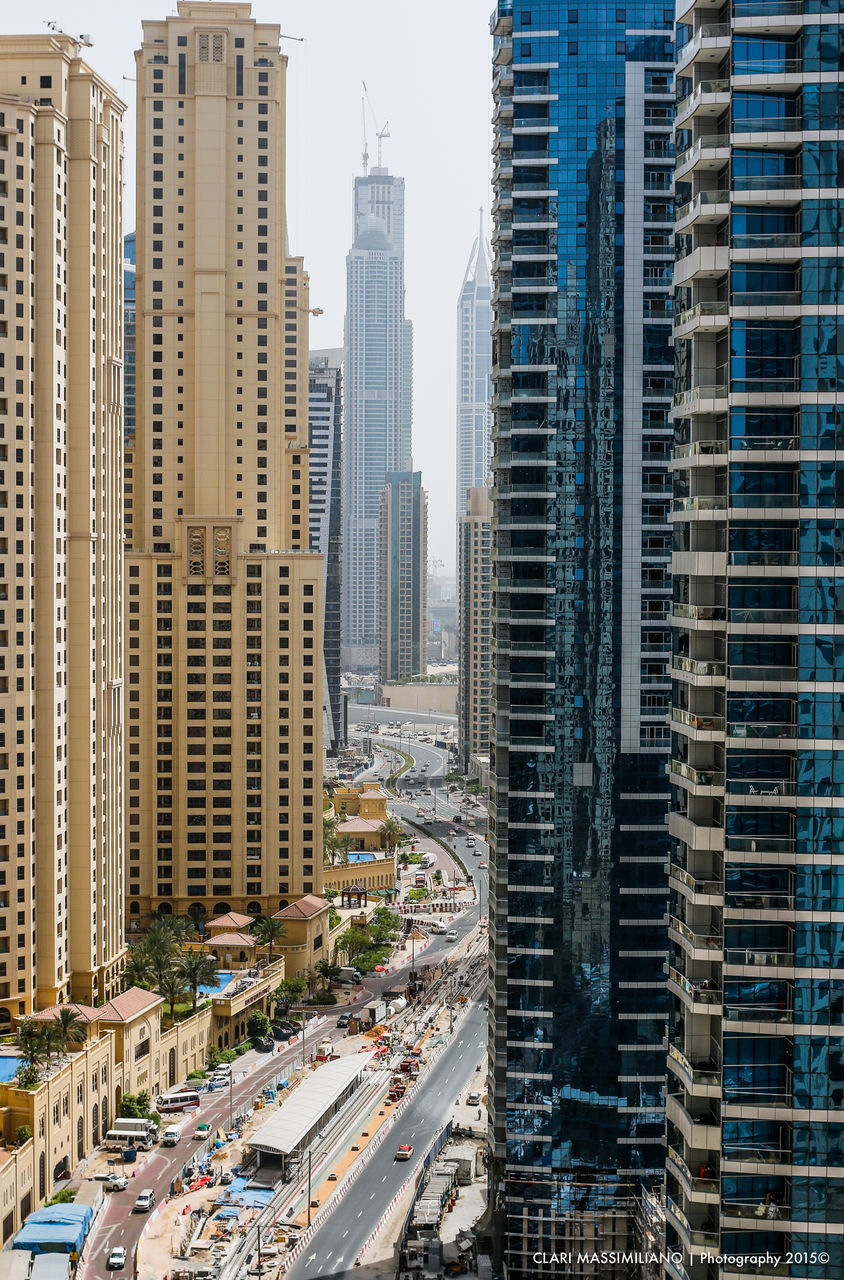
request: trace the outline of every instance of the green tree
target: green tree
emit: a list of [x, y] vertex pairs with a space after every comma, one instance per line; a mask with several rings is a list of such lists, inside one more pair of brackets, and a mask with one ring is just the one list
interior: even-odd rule
[[56, 1018], [49, 1026], [49, 1039], [58, 1052], [65, 1053], [72, 1047], [79, 1047], [87, 1041], [87, 1026], [76, 1010], [71, 1005], [65, 1005], [59, 1008]]
[[320, 976], [316, 969], [312, 968], [308, 968], [304, 976], [309, 997], [313, 995], [320, 981]]
[[256, 1041], [271, 1034], [272, 1027], [270, 1019], [267, 1014], [259, 1010], [253, 1010], [248, 1017], [246, 1025], [247, 1034], [252, 1041]]
[[338, 861], [342, 864], [348, 864], [349, 858], [349, 853], [353, 850], [355, 842], [353, 837], [347, 834], [342, 834], [338, 837], [337, 848]]
[[394, 817], [389, 817], [379, 826], [379, 831], [384, 837], [386, 842], [387, 852], [390, 853], [396, 848], [403, 833], [403, 829], [401, 823]]
[[175, 1004], [182, 1002], [187, 992], [187, 987], [185, 979], [179, 967], [173, 967], [158, 981], [157, 991], [170, 1006], [170, 1018], [174, 1017]]
[[50, 1048], [48, 1036], [44, 1024], [29, 1016], [21, 1020], [18, 1029], [18, 1044], [24, 1065], [37, 1068], [44, 1064], [50, 1055]]
[[155, 975], [156, 988], [162, 995], [161, 986], [164, 978], [172, 971], [180, 953], [179, 934], [181, 930], [170, 917], [158, 917], [153, 920], [143, 941], [143, 945], [149, 958], [149, 962]]
[[315, 966], [316, 971], [322, 980], [324, 989], [327, 989], [331, 981], [339, 979], [341, 967], [335, 963], [323, 958], [318, 961]]
[[283, 1008], [283, 1012], [287, 1013], [291, 1004], [300, 999], [306, 988], [306, 981], [298, 976], [293, 978], [286, 978], [281, 981], [272, 993], [273, 1000]]
[[199, 987], [213, 985], [216, 979], [216, 963], [213, 956], [209, 952], [191, 950], [183, 953], [179, 963], [178, 972], [181, 978], [191, 993], [192, 1007], [192, 1012], [196, 1011]]
[[281, 941], [287, 934], [286, 926], [282, 920], [274, 916], [265, 916], [260, 916], [253, 922], [252, 930], [258, 942], [268, 947], [268, 963], [272, 963], [274, 944]]
[[323, 888], [323, 897], [330, 903], [334, 903], [340, 892], [337, 888]]
[[151, 960], [150, 954], [144, 942], [142, 941], [129, 948], [123, 975], [126, 988], [134, 986], [150, 989], [154, 986], [156, 979], [156, 972]]
[[363, 929], [352, 927], [339, 936], [336, 946], [338, 951], [342, 952], [350, 962], [358, 955], [367, 950], [370, 944], [368, 932]]
[[144, 1090], [134, 1094], [126, 1093], [122, 1094], [119, 1106], [119, 1116], [123, 1118], [147, 1118], [149, 1111], [151, 1098], [148, 1091]]
[[15, 1132], [15, 1144], [19, 1147], [32, 1138], [32, 1130], [29, 1125], [24, 1124], [16, 1127]]

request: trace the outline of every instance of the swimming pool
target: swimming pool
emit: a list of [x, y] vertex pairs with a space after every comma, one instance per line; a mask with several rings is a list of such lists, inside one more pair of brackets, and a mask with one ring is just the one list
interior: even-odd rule
[[13, 1079], [17, 1073], [20, 1065], [20, 1057], [16, 1054], [2, 1054], [0, 1057], [0, 1082], [7, 1082]]
[[216, 975], [216, 983], [212, 985], [201, 985], [198, 990], [203, 995], [208, 994], [210, 995], [217, 994], [225, 988], [234, 976], [234, 971], [218, 971]]
[[349, 863], [374, 861], [376, 857], [375, 853], [367, 852], [350, 852], [348, 855], [348, 859]]

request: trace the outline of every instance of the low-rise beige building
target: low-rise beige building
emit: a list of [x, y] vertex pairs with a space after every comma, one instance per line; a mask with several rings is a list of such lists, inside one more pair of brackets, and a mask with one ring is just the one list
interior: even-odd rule
[[325, 868], [323, 877], [325, 890], [335, 889], [339, 892], [359, 884], [371, 895], [381, 890], [381, 897], [394, 894], [396, 877], [396, 855], [393, 853], [370, 860], [339, 864]]

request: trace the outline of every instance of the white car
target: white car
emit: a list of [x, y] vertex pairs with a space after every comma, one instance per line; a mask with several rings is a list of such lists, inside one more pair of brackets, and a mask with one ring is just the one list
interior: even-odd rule
[[149, 1189], [141, 1192], [138, 1196], [133, 1207], [133, 1212], [148, 1212], [153, 1206], [155, 1202], [155, 1195], [153, 1190]]
[[111, 1175], [106, 1182], [107, 1189], [113, 1192], [125, 1190], [128, 1186], [128, 1178], [120, 1175]]
[[107, 1260], [107, 1269], [112, 1270], [124, 1269], [127, 1257], [127, 1251], [125, 1247], [121, 1246], [116, 1246], [111, 1251]]

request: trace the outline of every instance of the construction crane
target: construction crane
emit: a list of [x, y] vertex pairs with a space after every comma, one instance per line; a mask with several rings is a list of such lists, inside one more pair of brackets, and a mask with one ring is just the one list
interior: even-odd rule
[[376, 116], [370, 100], [366, 84], [362, 80], [363, 94], [362, 104], [363, 124], [363, 135], [364, 147], [362, 159], [364, 177], [367, 173], [369, 158], [366, 129], [366, 107], [368, 106], [376, 130], [377, 144], [377, 163], [379, 170], [382, 166], [382, 144], [384, 139], [390, 137], [389, 122], [385, 121], [384, 125], [379, 130]]

